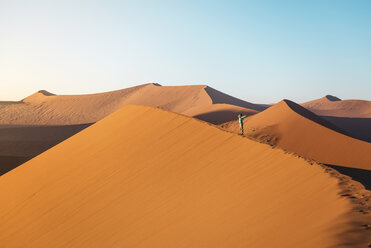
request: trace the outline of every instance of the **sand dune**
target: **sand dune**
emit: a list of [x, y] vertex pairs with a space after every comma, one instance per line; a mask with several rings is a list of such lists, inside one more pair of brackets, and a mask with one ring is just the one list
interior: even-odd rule
[[18, 102], [11, 103], [7, 102], [0, 103], [0, 124], [37, 125], [67, 125], [93, 123], [103, 118], [126, 105], [133, 104], [152, 106], [180, 113], [192, 108], [217, 103], [231, 104], [256, 110], [261, 110], [265, 107], [243, 101], [220, 92], [205, 85], [183, 86], [161, 86], [157, 84], [147, 84], [121, 90], [103, 93], [86, 95], [54, 95], [44, 90], [36, 93]]
[[[332, 124], [297, 104], [288, 100], [284, 100], [268, 109], [248, 118], [245, 122], [245, 127], [248, 135], [278, 146], [306, 157], [314, 159], [322, 163], [340, 166], [371, 170], [371, 144], [366, 142], [355, 139], [341, 133], [343, 131]], [[231, 131], [238, 132], [238, 122], [231, 122], [222, 126]]]
[[227, 122], [236, 119], [238, 114], [241, 113], [248, 116], [258, 113], [258, 111], [237, 106], [228, 104], [212, 104], [210, 105], [198, 106], [187, 110], [183, 112], [183, 114], [211, 123], [215, 124], [219, 124]]
[[[343, 191], [337, 179], [324, 172], [317, 164], [310, 166], [306, 161], [264, 144], [257, 143], [237, 135], [222, 131], [211, 125], [188, 117], [149, 107], [128, 106], [97, 123], [10, 172], [0, 177], [0, 242], [3, 247], [90, 247], [253, 247], [335, 247], [365, 247], [369, 238], [365, 223], [367, 215], [355, 212], [356, 205], [348, 197], [339, 196]], [[148, 122], [142, 122], [144, 115]]]
[[[55, 95], [45, 90], [40, 91], [18, 102], [0, 102], [0, 156], [33, 157], [80, 131], [89, 123], [93, 123], [103, 118], [124, 106], [130, 104], [139, 104], [157, 107], [181, 113], [187, 110], [200, 108], [204, 110], [200, 119], [217, 121], [217, 118], [228, 120], [236, 113], [232, 111], [244, 109], [237, 106], [229, 105], [231, 103], [258, 109], [263, 109], [258, 105], [246, 102], [217, 91], [205, 85], [183, 86], [161, 86], [157, 84], [146, 84], [126, 89], [104, 93], [85, 95]], [[5, 159], [0, 163], [0, 167], [9, 169], [18, 165], [15, 161], [25, 161]], [[213, 103], [227, 103], [228, 107], [222, 110], [218, 107], [226, 104], [217, 104], [215, 108]], [[247, 110], [243, 112], [250, 113], [254, 110]], [[204, 112], [209, 108], [211, 113]], [[212, 111], [219, 108], [218, 112]]]
[[320, 116], [346, 117], [357, 118], [371, 118], [371, 101], [359, 100], [342, 100], [336, 97], [329, 95], [325, 96], [325, 97], [315, 100], [300, 104], [304, 107]]
[[322, 118], [332, 123], [348, 133], [351, 137], [371, 143], [371, 118], [360, 118], [340, 117], [326, 116], [322, 116]]
[[310, 101], [301, 105], [319, 115], [323, 118], [334, 124], [340, 128], [344, 130], [353, 137], [364, 141], [371, 142], [371, 101], [357, 100], [341, 100], [338, 98], [331, 96], [327, 96], [318, 100]]

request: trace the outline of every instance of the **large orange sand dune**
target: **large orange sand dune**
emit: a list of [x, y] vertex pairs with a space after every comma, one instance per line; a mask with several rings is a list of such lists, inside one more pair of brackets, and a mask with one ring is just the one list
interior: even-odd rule
[[108, 115], [129, 104], [137, 104], [156, 107], [181, 113], [191, 108], [201, 106], [213, 104], [229, 104], [255, 110], [264, 110], [262, 106], [246, 102], [225, 94], [205, 85], [179, 86], [161, 86], [157, 84], [145, 84], [125, 89], [104, 93], [84, 95], [54, 95], [45, 91], [40, 91], [26, 98], [19, 102], [0, 102], [0, 125], [9, 124], [16, 125], [67, 125], [93, 123], [100, 120]]
[[[371, 170], [371, 143], [369, 143], [355, 139], [341, 133], [344, 132], [332, 124], [297, 104], [288, 100], [284, 100], [261, 112], [246, 119], [245, 126], [248, 135], [278, 146], [299, 154], [308, 158], [314, 159], [322, 163], [333, 165], [356, 168], [360, 169]], [[238, 133], [238, 123], [235, 121], [222, 125], [227, 129]]]
[[[184, 113], [189, 109], [198, 110], [198, 118], [206, 120], [213, 120], [222, 119], [226, 121], [235, 115], [235, 111], [243, 110], [251, 114], [265, 108], [258, 105], [246, 102], [225, 94], [205, 85], [181, 86], [161, 86], [157, 84], [146, 84], [121, 90], [97, 94], [81, 95], [55, 95], [43, 90], [36, 93], [18, 102], [0, 102], [0, 175], [17, 166], [22, 162], [37, 155], [67, 138], [73, 135], [87, 126], [103, 118], [124, 106], [130, 104], [138, 104], [152, 106], [190, 115], [195, 114], [195, 112]], [[229, 106], [221, 109], [220, 106]], [[147, 118], [144, 115], [142, 122]], [[253, 109], [244, 109], [248, 107]]]
[[[365, 247], [369, 240], [368, 231], [361, 225], [367, 225], [366, 215], [357, 214], [354, 209], [355, 205], [348, 198], [340, 196], [343, 190], [339, 185], [338, 179], [332, 177], [316, 164], [311, 166], [305, 161], [282, 151], [221, 130], [204, 122], [150, 107], [130, 106], [124, 108], [10, 172], [0, 177], [0, 244], [4, 247], [49, 247], [90, 247], [152, 247], [252, 247]], [[142, 121], [145, 115], [147, 122]]]

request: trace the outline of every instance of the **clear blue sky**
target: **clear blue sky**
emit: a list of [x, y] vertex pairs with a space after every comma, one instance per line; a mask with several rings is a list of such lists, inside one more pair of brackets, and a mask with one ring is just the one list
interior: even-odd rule
[[279, 1], [273, 0], [239, 1], [195, 0], [179, 1], [143, 0], [101, 1], [56, 1], [0, 0], [0, 100], [18, 100], [40, 89], [44, 89], [57, 94], [73, 94], [92, 93], [119, 89], [143, 83], [154, 82], [166, 85], [205, 84], [248, 101], [260, 103], [270, 103], [286, 98], [301, 102], [332, 94], [344, 99], [354, 98], [371, 100], [371, 0], [343, 0]]

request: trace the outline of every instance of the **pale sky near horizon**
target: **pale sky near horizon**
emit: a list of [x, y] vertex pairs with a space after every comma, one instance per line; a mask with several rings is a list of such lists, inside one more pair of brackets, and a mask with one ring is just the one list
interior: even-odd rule
[[239, 1], [200, 0], [176, 1], [111, 0], [101, 1], [40, 1], [0, 0], [0, 100], [19, 100], [41, 89], [57, 94], [75, 94], [94, 93], [120, 89], [149, 82], [171, 85], [206, 84], [218, 90], [254, 103], [273, 103], [285, 98], [298, 102], [303, 102], [331, 94], [343, 99], [360, 99], [371, 100], [371, 0], [347, 0], [277, 1], [273, 0]]

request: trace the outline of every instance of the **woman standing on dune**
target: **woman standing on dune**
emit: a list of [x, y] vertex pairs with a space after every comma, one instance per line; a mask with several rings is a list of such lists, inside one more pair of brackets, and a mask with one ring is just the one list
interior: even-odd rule
[[242, 115], [242, 114], [241, 112], [238, 116], [239, 123], [240, 127], [241, 135], [245, 134], [244, 133], [243, 123], [243, 119], [247, 116], [246, 115]]

